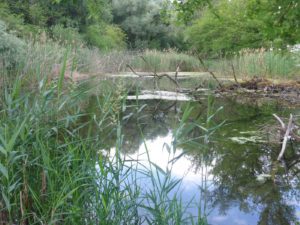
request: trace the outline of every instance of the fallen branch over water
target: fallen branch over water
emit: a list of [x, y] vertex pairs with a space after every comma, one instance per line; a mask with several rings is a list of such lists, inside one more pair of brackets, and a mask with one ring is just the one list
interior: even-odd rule
[[294, 122], [293, 120], [293, 116], [291, 113], [287, 127], [286, 125], [282, 120], [280, 117], [275, 114], [272, 115], [280, 122], [282, 132], [284, 132], [283, 140], [282, 143], [281, 150], [278, 156], [277, 161], [280, 161], [284, 155], [284, 154], [286, 150], [287, 144], [289, 140], [294, 140], [299, 141], [300, 139], [300, 137], [296, 135], [293, 131], [298, 127]]
[[[197, 56], [199, 61], [203, 67], [206, 73], [207, 71], [215, 80], [218, 84], [221, 89], [222, 89], [224, 88], [220, 81], [219, 81], [214, 73], [208, 69], [208, 68], [205, 64], [201, 57], [199, 55]], [[195, 90], [196, 90], [199, 88], [197, 87]]]
[[125, 65], [136, 75], [140, 77], [146, 77], [148, 76], [160, 79], [164, 77], [166, 77], [176, 85], [176, 87], [180, 89], [180, 86], [177, 80], [178, 73], [179, 69], [179, 64], [177, 67], [175, 74], [175, 79], [174, 79], [169, 75], [165, 73], [163, 74], [157, 74], [155, 70], [153, 73], [154, 74], [140, 74], [135, 71], [129, 64]]
[[282, 146], [280, 153], [277, 159], [279, 161], [281, 160], [285, 152], [287, 143], [291, 138], [290, 133], [292, 130], [293, 115], [291, 113], [290, 117], [286, 131], [283, 139]]

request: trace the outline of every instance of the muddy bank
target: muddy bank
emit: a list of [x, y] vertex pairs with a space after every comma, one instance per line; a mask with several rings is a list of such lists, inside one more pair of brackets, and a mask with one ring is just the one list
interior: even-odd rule
[[252, 79], [238, 83], [224, 85], [222, 88], [218, 88], [214, 91], [217, 95], [228, 96], [236, 96], [245, 98], [256, 99], [262, 98], [267, 99], [274, 99], [291, 104], [300, 104], [300, 80], [296, 81], [281, 81], [283, 82], [273, 81], [262, 78], [254, 77]]

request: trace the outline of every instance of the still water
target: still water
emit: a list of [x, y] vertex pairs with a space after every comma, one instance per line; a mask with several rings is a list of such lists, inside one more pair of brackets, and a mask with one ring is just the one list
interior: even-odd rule
[[[275, 113], [282, 118], [288, 118], [290, 113], [296, 116], [296, 120], [300, 122], [300, 107], [296, 105], [285, 104], [281, 101], [267, 98], [259, 99], [240, 96], [224, 97], [206, 93], [194, 100], [178, 101], [154, 99], [142, 100], [134, 100], [134, 96], [128, 99], [126, 109], [123, 114], [122, 132], [124, 136], [122, 147], [126, 160], [137, 160], [145, 167], [150, 167], [149, 160], [161, 168], [171, 168], [173, 178], [182, 179], [181, 187], [177, 190], [182, 197], [183, 201], [190, 204], [187, 211], [196, 216], [200, 207], [202, 214], [207, 216], [209, 224], [226, 225], [282, 224], [296, 224], [300, 219], [300, 185], [299, 181], [300, 157], [300, 144], [294, 143], [289, 145], [282, 163], [275, 162], [281, 148], [278, 121], [271, 115]], [[143, 186], [151, 185], [146, 182]]]
[[[156, 101], [130, 102], [125, 115], [133, 115], [124, 124], [123, 130], [124, 136], [124, 142], [123, 149], [128, 159], [134, 159], [138, 160], [146, 165], [149, 157], [151, 161], [161, 168], [167, 168], [173, 158], [182, 155], [172, 166], [172, 174], [174, 178], [183, 179], [180, 191], [183, 199], [187, 202], [191, 199], [199, 200], [204, 214], [208, 216], [209, 224], [234, 224], [238, 225], [251, 224], [291, 224], [300, 218], [300, 197], [298, 172], [299, 168], [299, 156], [296, 151], [300, 146], [294, 146], [287, 152], [285, 160], [286, 168], [275, 163], [280, 147], [277, 122], [271, 114], [276, 113], [285, 118], [291, 113], [299, 115], [299, 108], [287, 108], [276, 102], [239, 102], [234, 99], [217, 98], [209, 96], [202, 100], [188, 103], [154, 100]], [[176, 134], [184, 112], [187, 108], [192, 109], [187, 122], [194, 125], [183, 134]], [[216, 130], [209, 134], [196, 125], [209, 129], [217, 126]], [[196, 216], [198, 212], [198, 206], [188, 210]], [[132, 108], [143, 108], [136, 114], [132, 114]], [[212, 119], [208, 123], [207, 118], [217, 112]], [[174, 139], [178, 142], [174, 151]], [[272, 178], [267, 176], [274, 173]]]

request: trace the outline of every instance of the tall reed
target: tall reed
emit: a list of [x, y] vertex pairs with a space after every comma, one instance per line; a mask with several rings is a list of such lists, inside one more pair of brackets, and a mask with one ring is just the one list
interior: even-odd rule
[[243, 50], [237, 54], [230, 58], [226, 58], [218, 60], [214, 60], [209, 62], [211, 70], [216, 71], [220, 76], [224, 76], [233, 77], [233, 73], [239, 78], [244, 79], [248, 79], [254, 77], [254, 76], [259, 77], [279, 79], [286, 79], [297, 78], [300, 73], [300, 69], [299, 65], [300, 61], [300, 57], [299, 53], [295, 52], [295, 53], [284, 51], [272, 51], [268, 50], [261, 48], [263, 49], [247, 49]]
[[[54, 52], [49, 52], [50, 57], [49, 61], [45, 50], [46, 46], [38, 44], [31, 47], [36, 49], [35, 53], [40, 52], [41, 59], [35, 55], [28, 57], [13, 70], [1, 70], [1, 76], [5, 78], [0, 98], [0, 224], [178, 224], [189, 224], [192, 219], [188, 221], [184, 205], [179, 195], [170, 196], [171, 191], [181, 182], [171, 179], [171, 171], [157, 166], [150, 171], [145, 168], [138, 168], [127, 163], [122, 152], [123, 135], [122, 130], [122, 110], [126, 105], [125, 98], [127, 93], [114, 91], [104, 83], [91, 82], [87, 81], [74, 85], [65, 81], [66, 66], [62, 67], [57, 81], [46, 78], [51, 75], [50, 68], [57, 60]], [[137, 178], [139, 173], [146, 174], [153, 182], [152, 189], [145, 191], [140, 185]], [[75, 59], [69, 57], [73, 50], [66, 48], [62, 48], [57, 52], [61, 65], [66, 65], [67, 61]], [[163, 172], [163, 184], [155, 178], [156, 171]], [[111, 155], [105, 153], [114, 146], [117, 154]], [[96, 96], [92, 94], [94, 89], [101, 89], [101, 93]], [[89, 108], [92, 100], [94, 109]], [[34, 59], [41, 60], [36, 63]]]

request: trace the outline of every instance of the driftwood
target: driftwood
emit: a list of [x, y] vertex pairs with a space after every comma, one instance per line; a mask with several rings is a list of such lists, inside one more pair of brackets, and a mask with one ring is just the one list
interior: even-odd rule
[[293, 133], [293, 130], [297, 127], [294, 123], [293, 120], [293, 116], [291, 113], [290, 116], [287, 126], [286, 125], [282, 120], [282, 119], [275, 114], [272, 115], [277, 119], [277, 120], [280, 124], [281, 125], [281, 129], [284, 133], [283, 139], [281, 147], [281, 150], [278, 156], [277, 160], [280, 161], [284, 155], [285, 151], [286, 151], [287, 143], [290, 140], [294, 140], [298, 141], [300, 137]]

